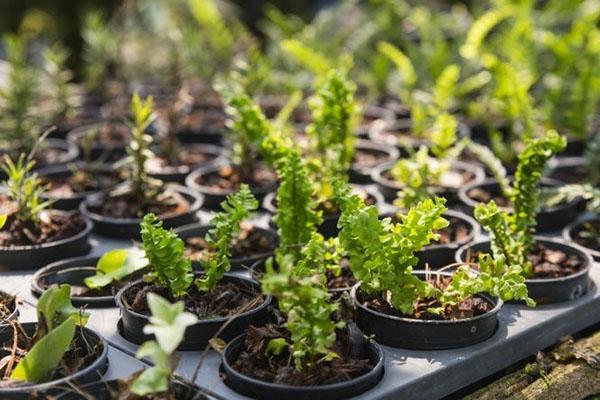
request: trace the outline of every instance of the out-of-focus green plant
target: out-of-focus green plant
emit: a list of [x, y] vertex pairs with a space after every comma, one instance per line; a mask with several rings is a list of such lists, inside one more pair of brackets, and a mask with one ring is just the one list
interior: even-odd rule
[[72, 92], [70, 83], [73, 77], [73, 73], [65, 67], [69, 56], [69, 52], [61, 43], [57, 43], [50, 47], [45, 49], [43, 54], [45, 62], [45, 71], [47, 75], [50, 89], [49, 94], [49, 98], [52, 103], [52, 121], [57, 122], [64, 122], [68, 117], [73, 108]]
[[97, 10], [87, 12], [84, 18], [81, 33], [85, 44], [83, 52], [83, 59], [85, 63], [85, 79], [87, 87], [104, 96], [106, 83], [109, 80], [119, 76], [120, 54], [120, 45], [119, 30]]

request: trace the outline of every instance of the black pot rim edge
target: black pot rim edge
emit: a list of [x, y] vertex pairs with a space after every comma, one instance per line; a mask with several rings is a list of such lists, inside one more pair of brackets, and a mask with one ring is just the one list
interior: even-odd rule
[[72, 236], [68, 237], [55, 241], [34, 245], [22, 245], [18, 246], [4, 247], [0, 246], [0, 251], [26, 251], [40, 249], [44, 249], [61, 246], [62, 245], [69, 242], [78, 240], [88, 235], [91, 231], [93, 227], [92, 221], [86, 216], [82, 214], [81, 217], [86, 225], [83, 230]]
[[574, 221], [568, 225], [563, 229], [562, 234], [563, 239], [569, 242], [586, 250], [595, 259], [600, 259], [600, 250], [596, 250], [582, 245], [576, 242], [571, 235], [571, 231], [576, 228], [588, 222], [596, 221], [600, 222], [600, 217], [596, 216], [587, 216], [582, 219]]

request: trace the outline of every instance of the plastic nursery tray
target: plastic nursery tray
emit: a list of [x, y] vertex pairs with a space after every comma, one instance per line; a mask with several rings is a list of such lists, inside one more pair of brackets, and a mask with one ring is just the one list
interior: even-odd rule
[[[461, 349], [434, 351], [423, 351], [396, 349], [384, 346], [385, 356], [385, 373], [381, 382], [374, 388], [357, 398], [364, 399], [434, 399], [443, 397], [509, 366], [553, 344], [565, 335], [572, 334], [600, 321], [600, 264], [596, 262], [589, 273], [594, 287], [584, 296], [571, 302], [542, 306], [532, 309], [519, 305], [505, 304], [499, 314], [500, 325], [494, 336], [484, 342]], [[108, 379], [127, 376], [145, 364], [133, 358], [138, 346], [124, 340], [118, 332], [119, 309], [90, 309], [91, 316], [89, 326], [104, 336], [110, 345]], [[197, 385], [212, 392], [216, 398], [233, 399], [246, 399], [227, 387], [219, 378], [220, 355], [211, 350], [204, 360], [196, 381]], [[33, 271], [0, 272], [0, 289], [18, 294], [27, 303], [20, 307], [22, 321], [32, 321], [35, 317], [33, 306], [36, 300], [30, 293], [30, 279]], [[201, 351], [182, 352], [177, 372], [186, 378], [191, 379], [201, 356]], [[111, 248], [129, 246], [129, 242], [107, 240], [94, 236], [92, 255], [99, 255]]]

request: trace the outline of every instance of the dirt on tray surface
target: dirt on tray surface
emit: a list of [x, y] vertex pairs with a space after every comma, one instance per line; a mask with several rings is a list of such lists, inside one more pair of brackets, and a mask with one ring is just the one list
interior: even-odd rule
[[[46, 210], [42, 212], [39, 223], [35, 223], [31, 221], [22, 222], [13, 217], [12, 210], [8, 213], [8, 219], [5, 226], [0, 232], [0, 247], [4, 247], [37, 245], [56, 241], [74, 236], [84, 230], [85, 226], [85, 222], [79, 213], [73, 212], [64, 212], [56, 210]], [[4, 213], [7, 204], [2, 204], [3, 199], [0, 195], [0, 214]]]
[[[436, 299], [430, 298], [422, 298], [417, 300], [414, 313], [410, 315], [405, 314], [393, 308], [388, 295], [384, 295], [380, 293], [374, 294], [369, 294], [359, 289], [357, 297], [362, 304], [372, 310], [385, 314], [399, 317], [423, 320], [457, 320], [469, 318], [484, 314], [490, 311], [494, 308], [493, 304], [483, 297], [476, 295], [472, 296], [453, 306], [447, 305], [442, 314], [436, 314], [428, 312], [427, 309], [440, 307], [440, 303]], [[432, 274], [429, 281], [436, 287], [442, 290], [452, 281], [450, 277], [441, 276], [436, 279], [437, 275]]]
[[556, 278], [568, 276], [576, 273], [583, 269], [585, 265], [585, 260], [577, 254], [568, 254], [561, 250], [548, 248], [542, 244], [537, 243], [529, 256], [528, 254], [528, 260], [533, 264], [533, 278], [541, 279], [548, 278]]
[[225, 281], [220, 281], [214, 289], [206, 292], [199, 291], [196, 286], [192, 284], [185, 295], [180, 299], [171, 299], [167, 289], [158, 285], [148, 284], [141, 286], [134, 286], [127, 290], [124, 295], [127, 307], [138, 313], [149, 315], [150, 313], [147, 303], [147, 294], [150, 292], [155, 293], [171, 301], [183, 300], [185, 305], [185, 310], [196, 315], [201, 320], [215, 318], [229, 317], [258, 307], [264, 300], [263, 295], [255, 291], [251, 290], [249, 286], [241, 287], [231, 282]]
[[103, 190], [115, 185], [120, 181], [119, 175], [117, 171], [106, 171], [90, 169], [79, 169], [75, 172], [67, 176], [40, 176], [42, 182], [46, 187], [46, 192], [49, 197], [58, 198], [63, 198], [72, 197], [77, 194], [95, 192]]
[[209, 187], [214, 190], [227, 191], [238, 191], [242, 183], [246, 183], [255, 188], [259, 188], [263, 189], [272, 186], [277, 180], [276, 174], [271, 170], [262, 166], [258, 166], [255, 170], [253, 176], [248, 179], [244, 179], [239, 169], [229, 165], [226, 165], [213, 172], [204, 175], [200, 175], [195, 179], [198, 185]]
[[140, 217], [149, 213], [153, 213], [160, 217], [182, 214], [188, 211], [190, 207], [190, 203], [179, 193], [172, 191], [164, 191], [158, 195], [153, 202], [140, 207], [137, 199], [130, 193], [114, 196], [106, 196], [99, 205], [93, 205], [89, 207], [90, 211], [103, 216], [115, 218], [135, 218]]
[[[77, 328], [74, 339], [71, 343], [70, 348], [64, 354], [58, 366], [48, 381], [60, 379], [69, 376], [90, 366], [101, 354], [103, 350], [102, 345], [98, 344], [92, 348], [90, 345], [91, 341], [84, 337], [85, 333], [81, 328]], [[16, 333], [17, 337], [17, 345], [15, 350], [14, 361], [11, 370], [12, 371], [21, 357], [23, 357], [33, 345], [33, 337], [29, 337], [24, 331], [18, 323], [9, 325], [4, 329], [9, 329]], [[13, 334], [10, 339], [1, 344], [0, 351], [0, 360], [6, 357], [11, 358], [13, 346]], [[2, 378], [0, 381], [0, 388], [18, 387], [25, 382], [20, 381], [15, 381], [8, 378]], [[0, 366], [0, 376], [3, 377], [8, 375], [6, 370], [8, 363]]]
[[327, 362], [316, 363], [314, 368], [309, 371], [298, 370], [290, 360], [289, 350], [285, 349], [280, 355], [266, 355], [266, 349], [271, 339], [282, 337], [291, 342], [289, 333], [281, 327], [273, 324], [268, 324], [262, 327], [251, 327], [247, 330], [243, 348], [238, 357], [232, 364], [237, 371], [247, 376], [267, 382], [297, 386], [316, 386], [348, 381], [367, 373], [374, 368], [368, 359], [355, 359], [350, 357], [350, 346], [349, 341], [343, 330], [339, 330], [337, 334], [337, 340], [332, 349], [339, 357]]
[[[231, 259], [238, 259], [250, 257], [260, 254], [271, 252], [275, 249], [275, 245], [270, 236], [266, 236], [263, 232], [257, 229], [253, 225], [242, 224], [240, 231], [237, 236], [231, 241], [229, 249]], [[208, 250], [208, 245], [204, 236], [193, 236], [185, 239], [186, 247], [186, 255], [196, 261], [207, 261], [211, 254]]]

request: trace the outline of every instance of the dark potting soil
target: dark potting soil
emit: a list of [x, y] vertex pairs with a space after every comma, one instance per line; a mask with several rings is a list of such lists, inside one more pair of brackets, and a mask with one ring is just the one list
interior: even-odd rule
[[[412, 315], [405, 314], [393, 308], [388, 295], [384, 297], [381, 293], [373, 294], [369, 294], [359, 289], [357, 295], [357, 299], [365, 306], [375, 311], [389, 315], [406, 318], [425, 320], [457, 320], [469, 318], [484, 314], [492, 310], [495, 306], [484, 298], [476, 295], [468, 298], [453, 306], [447, 305], [442, 314], [436, 314], [428, 312], [427, 309], [440, 307], [441, 305], [436, 299], [430, 298], [419, 298], [414, 306], [415, 310]], [[436, 278], [437, 275], [432, 274], [429, 281], [438, 289], [443, 290], [451, 281], [451, 277], [440, 277]]]
[[[68, 351], [64, 354], [58, 366], [48, 381], [60, 379], [71, 375], [91, 365], [101, 354], [103, 350], [102, 345], [98, 344], [94, 347], [90, 347], [90, 341], [83, 337], [83, 331], [78, 327], [74, 338]], [[26, 355], [28, 350], [33, 346], [33, 337], [29, 337], [22, 329], [20, 325], [17, 323], [4, 329], [11, 329], [17, 336], [17, 347], [13, 347], [13, 337], [9, 340], [5, 341], [0, 349], [0, 359], [11, 356], [13, 348], [14, 349], [14, 362], [12, 366], [11, 371], [15, 368], [20, 358]], [[4, 377], [9, 375], [6, 370], [7, 364], [0, 365], [0, 388], [5, 387], [17, 387], [24, 383], [20, 381], [15, 381]]]
[[600, 220], [595, 220], [584, 223], [581, 227], [579, 227], [573, 236], [573, 240], [584, 247], [600, 251]]
[[2, 321], [9, 317], [13, 312], [15, 308], [16, 304], [16, 300], [15, 296], [8, 294], [4, 292], [0, 291], [0, 321]]
[[127, 307], [136, 312], [146, 315], [151, 315], [147, 303], [147, 295], [150, 291], [172, 301], [184, 300], [185, 310], [196, 315], [201, 320], [228, 317], [253, 309], [261, 305], [264, 299], [262, 295], [258, 292], [250, 292], [231, 282], [220, 281], [214, 289], [206, 292], [199, 291], [195, 285], [191, 285], [186, 294], [180, 299], [172, 299], [167, 289], [161, 286], [148, 284], [143, 286], [135, 286], [125, 292], [124, 295]]
[[467, 196], [471, 199], [477, 202], [482, 203], [486, 203], [490, 201], [490, 200], [494, 200], [497, 205], [501, 207], [512, 207], [512, 204], [510, 200], [504, 196], [500, 194], [491, 192], [478, 187], [472, 189], [467, 192]]
[[591, 178], [591, 174], [589, 168], [583, 165], [577, 165], [575, 166], [570, 166], [567, 168], [558, 168], [550, 173], [549, 177], [566, 183], [573, 184], [588, 182]]
[[[451, 169], [443, 173], [440, 178], [440, 183], [438, 187], [448, 189], [458, 189], [466, 184], [472, 182], [475, 178], [475, 174], [470, 171], [461, 170], [459, 169], [451, 168]], [[383, 172], [383, 177], [392, 181], [396, 181], [390, 170], [386, 170], [388, 171]]]
[[[128, 143], [131, 138], [131, 133], [128, 127], [120, 123], [110, 122], [103, 122], [98, 127], [90, 129], [90, 134], [93, 133], [93, 143], [105, 147], [109, 147]], [[86, 133], [81, 136], [77, 137], [76, 141], [78, 145], [83, 146], [86, 141]]]
[[61, 198], [71, 197], [77, 194], [100, 191], [115, 185], [119, 182], [119, 175], [116, 170], [114, 172], [82, 169], [78, 169], [74, 173], [67, 176], [56, 177], [54, 176], [44, 176], [40, 178], [46, 187], [46, 192], [50, 197]]
[[5, 226], [0, 232], [0, 247], [24, 246], [35, 245], [52, 242], [71, 237], [81, 232], [85, 227], [85, 223], [80, 214], [61, 212], [54, 210], [46, 210], [42, 212], [39, 223], [35, 223], [31, 221], [22, 222], [13, 217], [14, 207], [11, 207], [10, 202], [3, 203], [4, 200], [0, 196], [0, 214], [8, 213], [8, 219]]
[[388, 154], [384, 152], [378, 150], [361, 148], [357, 148], [355, 152], [354, 157], [352, 164], [355, 167], [363, 169], [376, 166], [387, 160]]
[[196, 108], [189, 113], [182, 115], [177, 118], [175, 127], [173, 128], [175, 133], [182, 132], [194, 132], [201, 133], [208, 129], [208, 130], [225, 131], [226, 125], [225, 126], [226, 116], [224, 112], [216, 108], [207, 107], [205, 108]]
[[340, 272], [337, 277], [331, 270], [326, 270], [327, 285], [328, 289], [342, 289], [349, 288], [355, 285], [357, 281], [354, 277], [350, 268], [349, 261], [347, 258], [342, 258], [340, 265]]
[[[271, 252], [274, 248], [274, 243], [260, 231], [255, 229], [252, 225], [242, 224], [238, 236], [231, 241], [229, 251], [232, 259], [250, 257], [257, 254]], [[196, 261], [207, 261], [211, 254], [208, 249], [208, 245], [204, 236], [196, 236], [185, 239], [186, 247], [186, 256]]]
[[337, 340], [332, 349], [339, 357], [327, 362], [316, 363], [311, 370], [298, 370], [290, 360], [289, 350], [285, 349], [280, 355], [266, 355], [266, 349], [271, 339], [282, 337], [291, 342], [289, 333], [281, 327], [273, 324], [268, 324], [262, 327], [251, 327], [247, 329], [243, 349], [232, 365], [237, 371], [247, 376], [267, 382], [297, 386], [314, 386], [330, 384], [347, 381], [365, 374], [374, 368], [368, 359], [354, 359], [350, 357], [350, 345], [347, 336], [343, 330], [337, 331]]
[[146, 165], [149, 171], [154, 172], [160, 172], [165, 167], [193, 166], [202, 164], [214, 160], [217, 156], [214, 154], [205, 153], [200, 146], [195, 146], [193, 144], [184, 146], [177, 146], [173, 152], [173, 156], [169, 156], [166, 152], [155, 152], [155, 156], [147, 161]]
[[175, 215], [184, 213], [188, 211], [190, 204], [183, 196], [176, 192], [168, 191], [164, 191], [158, 195], [154, 201], [141, 207], [137, 199], [131, 193], [115, 196], [107, 196], [100, 205], [89, 207], [92, 212], [108, 217], [117, 218], [134, 218], [141, 217], [148, 213], [153, 213], [160, 217]]
[[470, 226], [462, 220], [458, 218], [454, 217], [445, 217], [449, 222], [448, 226], [437, 231], [440, 237], [435, 243], [446, 244], [467, 240], [471, 230]]
[[276, 174], [271, 170], [265, 167], [259, 166], [254, 170], [253, 176], [249, 177], [243, 177], [239, 169], [229, 165], [221, 167], [218, 171], [203, 175], [199, 175], [196, 179], [196, 183], [199, 185], [210, 187], [217, 190], [230, 191], [238, 191], [242, 183], [246, 183], [253, 187], [266, 188], [273, 184], [277, 179]]
[[560, 250], [550, 249], [542, 244], [537, 243], [529, 256], [528, 254], [528, 260], [533, 264], [533, 278], [541, 279], [548, 278], [557, 278], [571, 275], [576, 273], [582, 269], [585, 264], [585, 260], [578, 255], [574, 254], [568, 254]]

